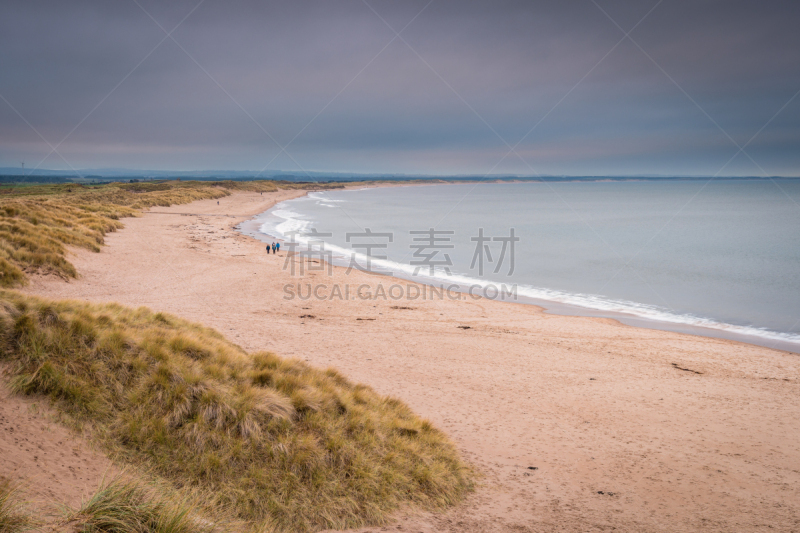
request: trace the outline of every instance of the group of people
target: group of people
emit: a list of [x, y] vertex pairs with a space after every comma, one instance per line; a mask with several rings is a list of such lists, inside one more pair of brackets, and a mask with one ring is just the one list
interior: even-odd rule
[[266, 247], [266, 250], [269, 255], [271, 249], [273, 254], [276, 254], [280, 249], [280, 243], [273, 242], [270, 246], [269, 242]]

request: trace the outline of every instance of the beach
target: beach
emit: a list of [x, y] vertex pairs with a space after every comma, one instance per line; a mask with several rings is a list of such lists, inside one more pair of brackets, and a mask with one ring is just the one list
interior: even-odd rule
[[[406, 288], [414, 283], [364, 273], [305, 261], [303, 275], [286, 251], [267, 255], [263, 243], [240, 234], [234, 227], [280, 202], [306, 193], [293, 190], [262, 194], [238, 192], [224, 198], [149, 210], [140, 217], [124, 219], [125, 229], [107, 235], [102, 252], [72, 251], [68, 257], [80, 273], [77, 280], [37, 276], [23, 292], [42, 296], [150, 307], [213, 327], [248, 351], [266, 350], [320, 367], [334, 367], [351, 379], [398, 398], [446, 432], [480, 475], [478, 488], [466, 501], [442, 513], [400, 512], [386, 530], [475, 532], [480, 531], [798, 531], [800, 522], [800, 356], [737, 342], [627, 326], [611, 319], [549, 315], [536, 306], [448, 295], [431, 299], [392, 299], [389, 289], [394, 283]], [[348, 299], [333, 297], [333, 286], [349, 286]], [[310, 287], [322, 287], [316, 297], [302, 298]], [[81, 484], [89, 487], [99, 467]]]

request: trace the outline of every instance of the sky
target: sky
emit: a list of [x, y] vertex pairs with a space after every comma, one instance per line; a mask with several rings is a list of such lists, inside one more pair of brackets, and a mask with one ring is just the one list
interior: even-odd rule
[[451, 1], [447, 0], [190, 0], [2, 1], [0, 11], [0, 167], [65, 169], [110, 168], [185, 170], [270, 170], [449, 175], [586, 175], [799, 176], [800, 167], [800, 1], [668, 0]]

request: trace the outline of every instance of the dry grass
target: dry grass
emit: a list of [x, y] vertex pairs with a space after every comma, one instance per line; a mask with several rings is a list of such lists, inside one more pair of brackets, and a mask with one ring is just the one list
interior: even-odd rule
[[166, 496], [164, 492], [170, 493], [169, 489], [164, 490], [159, 487], [144, 487], [133, 480], [118, 478], [102, 485], [96, 493], [76, 511], [70, 513], [67, 520], [74, 530], [83, 533], [221, 533], [228, 530], [200, 517], [196, 513], [197, 506], [190, 501], [173, 494]]
[[433, 509], [457, 502], [471, 487], [471, 475], [448, 438], [398, 400], [380, 396], [367, 386], [352, 384], [334, 370], [321, 371], [295, 360], [286, 360], [266, 352], [248, 354], [213, 330], [144, 308], [134, 310], [114, 304], [97, 305], [69, 301], [53, 302], [0, 290], [1, 357], [10, 363], [13, 389], [19, 393], [47, 395], [72, 423], [85, 426], [117, 459], [145, 468], [171, 481], [175, 487], [202, 491], [211, 509], [232, 509], [238, 518], [281, 531], [308, 531], [383, 523], [391, 511], [408, 502]]
[[[14, 287], [26, 284], [26, 274], [35, 273], [51, 274], [68, 278], [77, 276], [74, 266], [65, 259], [66, 246], [74, 246], [99, 252], [106, 233], [122, 228], [121, 218], [135, 216], [144, 208], [189, 203], [196, 200], [220, 198], [235, 190], [269, 192], [284, 188], [302, 188], [302, 185], [268, 181], [174, 182], [114, 184], [86, 188], [80, 185], [45, 185], [2, 190], [5, 194], [0, 199], [0, 287]], [[342, 185], [324, 184], [317, 187], [336, 188]]]
[[38, 523], [28, 511], [20, 499], [18, 489], [8, 480], [0, 477], [0, 533], [19, 533], [33, 529]]

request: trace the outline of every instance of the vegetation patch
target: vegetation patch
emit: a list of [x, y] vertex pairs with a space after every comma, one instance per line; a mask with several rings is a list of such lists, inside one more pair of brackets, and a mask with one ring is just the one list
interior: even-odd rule
[[38, 522], [29, 512], [20, 498], [18, 490], [9, 480], [0, 477], [0, 533], [19, 533], [30, 530], [37, 526]]
[[[90, 187], [77, 184], [61, 185], [41, 185], [4, 189], [0, 202], [0, 287], [14, 287], [26, 284], [26, 274], [35, 273], [51, 274], [69, 278], [77, 276], [74, 266], [65, 258], [66, 246], [75, 246], [99, 253], [106, 233], [122, 228], [121, 218], [137, 216], [141, 210], [151, 207], [190, 203], [196, 200], [220, 198], [236, 190], [256, 192], [271, 192], [283, 188], [300, 188], [307, 185], [268, 181], [253, 181], [189, 182], [171, 181], [154, 183], [119, 183]], [[341, 184], [322, 184], [313, 188], [342, 188]]]
[[98, 491], [76, 511], [69, 514], [68, 523], [77, 531], [84, 533], [220, 533], [228, 529], [219, 527], [195, 513], [196, 506], [188, 500], [178, 497], [166, 497], [155, 487], [146, 488], [132, 480], [116, 479], [109, 483], [103, 484]]
[[0, 357], [9, 369], [14, 392], [47, 396], [70, 423], [83, 427], [117, 459], [147, 469], [170, 481], [175, 488], [202, 492], [209, 508], [232, 513], [258, 527], [286, 531], [309, 531], [384, 524], [390, 511], [408, 503], [436, 509], [457, 502], [471, 489], [471, 474], [446, 436], [398, 400], [382, 396], [365, 386], [352, 383], [334, 370], [318, 370], [296, 360], [286, 360], [267, 352], [248, 354], [215, 331], [169, 315], [112, 304], [97, 305], [71, 301], [54, 302], [0, 290]]

